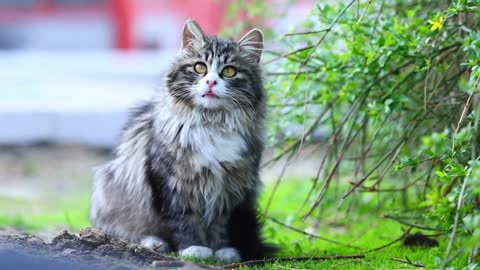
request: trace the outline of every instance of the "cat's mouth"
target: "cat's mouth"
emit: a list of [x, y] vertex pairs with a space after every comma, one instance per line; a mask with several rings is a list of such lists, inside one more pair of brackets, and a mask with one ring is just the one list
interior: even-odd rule
[[212, 92], [208, 92], [204, 94], [203, 93], [202, 98], [208, 97], [206, 98], [220, 98]]

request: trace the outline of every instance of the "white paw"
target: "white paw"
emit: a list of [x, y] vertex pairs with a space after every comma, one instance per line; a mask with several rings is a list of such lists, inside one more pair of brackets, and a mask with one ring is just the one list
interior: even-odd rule
[[212, 249], [208, 248], [209, 247], [197, 246], [191, 246], [187, 248], [179, 251], [178, 254], [183, 257], [190, 257], [202, 259], [207, 259], [212, 257], [213, 253]]
[[223, 248], [218, 250], [217, 250], [214, 255], [215, 259], [220, 261], [232, 263], [230, 262], [237, 262], [241, 261], [241, 257], [237, 249], [233, 248]]
[[143, 238], [142, 237], [140, 244], [143, 246], [156, 251], [159, 252], [163, 253], [168, 251], [168, 244], [161, 239], [161, 238], [154, 236], [147, 236]]

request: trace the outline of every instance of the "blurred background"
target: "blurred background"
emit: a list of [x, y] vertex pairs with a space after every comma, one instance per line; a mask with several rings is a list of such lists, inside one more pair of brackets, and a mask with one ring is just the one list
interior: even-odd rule
[[410, 262], [421, 261], [426, 268], [475, 269], [480, 265], [480, 63], [480, 0], [474, 0], [316, 0], [34, 0], [0, 0], [0, 234], [17, 230], [31, 232], [48, 239], [62, 228], [76, 231], [89, 225], [88, 214], [92, 169], [108, 159], [132, 106], [151, 97], [180, 47], [180, 35], [186, 18], [195, 19], [208, 34], [237, 39], [254, 26], [263, 29], [266, 37], [262, 60], [268, 99], [268, 143], [261, 172], [264, 188], [259, 199], [261, 214], [265, 218], [264, 237], [282, 247], [282, 256], [311, 256], [367, 253], [365, 260], [334, 263], [330, 261], [280, 265], [265, 269], [385, 269], [417, 267]]
[[[230, 10], [234, 1], [206, 0], [0, 0], [0, 225], [48, 233], [45, 228], [55, 231], [60, 227], [74, 229], [88, 226], [87, 214], [92, 167], [106, 160], [117, 139], [128, 114], [128, 108], [150, 97], [156, 86], [161, 82], [163, 73], [179, 50], [181, 31], [186, 18], [196, 19], [208, 35], [219, 33], [226, 37], [240, 38], [249, 26], [241, 23], [248, 21], [247, 14]], [[268, 38], [273, 31], [285, 32], [308, 15], [313, 6], [313, 1], [298, 1], [278, 0], [268, 10], [283, 15], [261, 22], [254, 26], [264, 28]], [[301, 161], [295, 169], [289, 170], [289, 174], [301, 176], [311, 173], [316, 169], [308, 170], [308, 162]], [[263, 172], [266, 181], [275, 177], [278, 167], [270, 166]], [[266, 50], [274, 50], [275, 40], [267, 39]]]

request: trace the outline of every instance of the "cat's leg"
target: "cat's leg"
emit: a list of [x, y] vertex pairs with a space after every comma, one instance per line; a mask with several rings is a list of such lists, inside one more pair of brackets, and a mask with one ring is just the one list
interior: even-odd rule
[[213, 255], [213, 250], [208, 245], [206, 230], [202, 224], [201, 218], [193, 214], [191, 215], [179, 215], [169, 219], [169, 226], [172, 230], [171, 237], [179, 255], [183, 257], [189, 257], [203, 259], [210, 259]]
[[159, 252], [165, 252], [169, 251], [169, 245], [164, 241], [157, 234], [159, 226], [158, 222], [159, 218], [157, 214], [151, 209], [149, 201], [150, 199], [149, 194], [142, 194], [138, 192], [127, 194], [119, 181], [114, 181], [112, 172], [108, 166], [103, 166], [96, 171], [91, 199], [90, 219], [93, 226], [113, 236], [119, 237], [155, 250]]
[[216, 250], [214, 254], [214, 258], [219, 261], [231, 263], [235, 262], [239, 262], [241, 261], [241, 257], [239, 252], [236, 248], [230, 247], [227, 247], [223, 248]]
[[216, 250], [214, 254], [214, 258], [219, 261], [231, 263], [233, 262], [237, 262], [241, 261], [241, 257], [239, 251], [235, 248], [231, 246], [228, 238], [227, 223], [227, 219], [224, 217], [216, 219], [209, 227], [209, 232], [210, 246]]
[[179, 250], [178, 254], [182, 257], [186, 257], [202, 259], [208, 259], [212, 257], [213, 255], [213, 250], [210, 248], [203, 246], [199, 246], [193, 245], [183, 249]]
[[230, 215], [228, 225], [228, 237], [230, 244], [238, 250], [242, 260], [247, 260], [262, 259], [276, 251], [275, 247], [265, 244], [261, 236], [261, 224], [257, 217], [257, 211], [253, 200], [245, 200], [245, 201], [233, 209]]

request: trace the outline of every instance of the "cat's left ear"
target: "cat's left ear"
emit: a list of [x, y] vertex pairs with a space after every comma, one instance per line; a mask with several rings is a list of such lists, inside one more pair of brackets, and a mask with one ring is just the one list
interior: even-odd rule
[[185, 22], [183, 29], [182, 38], [182, 49], [185, 49], [195, 43], [199, 44], [201, 47], [205, 43], [206, 37], [206, 36], [203, 31], [198, 24], [198, 23], [193, 20], [189, 19]]
[[261, 30], [255, 28], [251, 30], [242, 37], [238, 43], [239, 43], [240, 47], [244, 50], [258, 62], [260, 61], [261, 55], [263, 48], [263, 34]]

